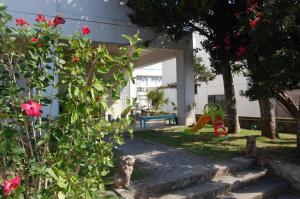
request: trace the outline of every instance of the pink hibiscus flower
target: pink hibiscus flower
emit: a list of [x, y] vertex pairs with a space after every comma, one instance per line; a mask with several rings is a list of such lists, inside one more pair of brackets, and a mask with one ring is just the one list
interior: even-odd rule
[[86, 24], [84, 27], [83, 25], [82, 31], [83, 35], [86, 35], [90, 33], [90, 29]]
[[25, 112], [27, 116], [38, 117], [41, 115], [41, 104], [38, 103], [33, 101], [34, 100], [28, 100], [27, 102], [22, 104], [21, 107], [21, 108], [26, 111]]
[[2, 187], [4, 191], [4, 196], [6, 197], [16, 188], [20, 185], [21, 181], [20, 177], [18, 176], [14, 178], [9, 180], [5, 180], [4, 185], [3, 183]]
[[38, 14], [36, 18], [37, 23], [38, 22], [42, 22], [46, 21], [46, 19], [44, 15], [40, 14]]
[[27, 23], [23, 18], [17, 18], [16, 21], [16, 25], [19, 26], [24, 26], [29, 25], [28, 21]]

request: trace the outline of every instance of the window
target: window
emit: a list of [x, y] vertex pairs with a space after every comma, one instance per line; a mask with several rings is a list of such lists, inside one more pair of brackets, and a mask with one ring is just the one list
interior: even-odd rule
[[216, 104], [220, 105], [225, 111], [225, 96], [223, 95], [208, 95], [208, 104]]

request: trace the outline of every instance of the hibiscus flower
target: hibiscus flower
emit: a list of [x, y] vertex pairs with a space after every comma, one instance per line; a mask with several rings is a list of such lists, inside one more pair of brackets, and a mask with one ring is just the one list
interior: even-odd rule
[[25, 112], [27, 116], [38, 117], [41, 115], [41, 104], [38, 103], [33, 101], [34, 100], [28, 100], [27, 102], [22, 104], [21, 107]]
[[18, 176], [14, 178], [9, 180], [5, 180], [4, 185], [3, 183], [2, 187], [4, 191], [4, 196], [7, 197], [13, 190], [19, 186], [21, 181], [19, 176]]
[[79, 57], [75, 55], [73, 55], [72, 58], [72, 63], [76, 63], [74, 64], [78, 63], [79, 59]]
[[34, 43], [37, 43], [39, 41], [38, 37], [34, 37], [30, 40]]
[[239, 58], [245, 54], [246, 52], [246, 48], [244, 46], [240, 46], [238, 49], [237, 53], [236, 53], [238, 58]]
[[85, 25], [84, 27], [83, 25], [82, 31], [83, 35], [86, 35], [90, 33], [90, 28], [89, 27]]
[[36, 18], [37, 23], [38, 22], [42, 22], [46, 21], [46, 19], [44, 15], [40, 14], [38, 14]]
[[16, 25], [19, 26], [24, 26], [29, 25], [28, 21], [27, 23], [23, 18], [17, 18], [16, 21]]
[[57, 15], [54, 19], [48, 21], [48, 25], [51, 26], [55, 27], [60, 24], [64, 24], [65, 23], [65, 19], [64, 18]]
[[253, 28], [255, 28], [257, 25], [260, 19], [260, 17], [256, 17], [256, 18], [252, 20], [253, 19], [249, 20], [249, 25]]

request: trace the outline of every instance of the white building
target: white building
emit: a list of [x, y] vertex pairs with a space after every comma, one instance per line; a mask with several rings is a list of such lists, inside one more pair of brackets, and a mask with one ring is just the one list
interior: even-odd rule
[[[89, 36], [94, 42], [101, 43], [105, 43], [112, 52], [117, 52], [119, 44], [127, 44], [127, 41], [120, 36], [124, 34], [132, 35], [139, 31], [142, 40], [152, 40], [151, 46], [143, 52], [141, 58], [136, 64], [137, 67], [148, 66], [157, 63], [176, 58], [176, 64], [172, 66], [176, 72], [177, 92], [176, 97], [178, 106], [177, 111], [179, 124], [189, 124], [194, 122], [194, 113], [186, 113], [184, 107], [189, 104], [194, 103], [194, 85], [193, 76], [192, 55], [193, 43], [191, 34], [185, 37], [181, 40], [177, 42], [171, 42], [168, 36], [160, 35], [155, 35], [151, 29], [142, 29], [137, 27], [131, 23], [128, 14], [132, 11], [125, 5], [123, 0], [90, 0], [88, 1], [78, 0], [3, 0], [1, 2], [8, 6], [8, 10], [14, 18], [22, 17], [32, 24], [35, 21], [36, 15], [42, 13], [48, 18], [59, 15], [65, 18], [66, 22], [62, 27], [63, 34], [67, 35], [80, 30], [83, 25], [88, 25], [91, 29], [91, 33]], [[119, 115], [125, 105], [126, 96], [130, 97], [130, 87], [124, 89], [122, 93], [122, 100], [113, 106], [112, 111], [115, 115]], [[59, 107], [58, 101], [55, 105], [56, 109], [53, 113], [58, 113]], [[44, 110], [45, 115], [48, 110]]]
[[137, 102], [141, 108], [145, 108], [145, 109], [149, 107], [149, 103], [147, 99], [147, 92], [152, 89], [159, 87], [162, 85], [162, 64], [160, 63], [154, 65], [142, 68], [134, 69], [133, 74], [135, 80], [134, 84], [132, 81], [130, 84], [130, 97], [133, 98], [137, 98]]

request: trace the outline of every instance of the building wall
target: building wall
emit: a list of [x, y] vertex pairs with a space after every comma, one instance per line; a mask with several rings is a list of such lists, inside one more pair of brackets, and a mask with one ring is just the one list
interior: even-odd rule
[[90, 38], [94, 41], [98, 41], [108, 43], [127, 43], [127, 41], [120, 36], [123, 34], [133, 35], [139, 31], [143, 38], [151, 38], [153, 34], [151, 30], [145, 30], [137, 27], [130, 23], [130, 20], [127, 15], [131, 10], [119, 0], [43, 0], [2, 0], [3, 3], [8, 6], [8, 10], [15, 18], [22, 17], [33, 24], [37, 13], [43, 13], [48, 18], [58, 15], [62, 16], [66, 19], [66, 23], [62, 27], [63, 33], [67, 36], [75, 31], [79, 31], [83, 25], [89, 25], [91, 29]]
[[[251, 101], [246, 97], [242, 95], [241, 94], [247, 90], [247, 81], [245, 77], [240, 75], [235, 75], [234, 77], [235, 95], [236, 96], [238, 112], [239, 116], [250, 117], [260, 117], [260, 111], [258, 101]], [[198, 93], [195, 97], [196, 105], [196, 109], [198, 114], [203, 114], [203, 110], [204, 106], [208, 103], [208, 96], [211, 95], [224, 95], [223, 81], [222, 76], [218, 75], [215, 80], [212, 81], [207, 84], [203, 84], [199, 87], [198, 88]]]
[[[177, 79], [176, 81], [177, 74], [176, 76], [176, 59], [170, 59], [170, 60], [163, 62], [162, 63], [162, 84], [165, 85], [172, 83], [176, 83]], [[169, 102], [168, 104], [164, 106], [164, 111], [172, 113], [173, 112], [177, 112], [173, 110], [174, 108], [171, 103], [173, 102], [175, 105], [176, 108], [177, 106], [177, 91], [176, 89], [172, 89], [166, 88], [168, 89], [164, 89], [165, 95], [169, 100]]]

